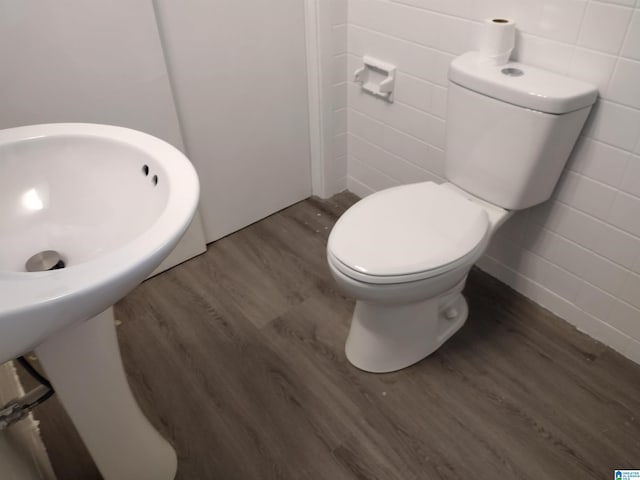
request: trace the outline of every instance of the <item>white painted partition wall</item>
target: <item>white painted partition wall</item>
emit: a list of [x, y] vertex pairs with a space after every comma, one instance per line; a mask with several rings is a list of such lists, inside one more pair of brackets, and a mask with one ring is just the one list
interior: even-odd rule
[[156, 10], [187, 150], [200, 175], [202, 191], [202, 213], [207, 242], [213, 241], [309, 196], [311, 192], [310, 156], [304, 2], [297, 0], [245, 0], [189, 1], [155, 0]]

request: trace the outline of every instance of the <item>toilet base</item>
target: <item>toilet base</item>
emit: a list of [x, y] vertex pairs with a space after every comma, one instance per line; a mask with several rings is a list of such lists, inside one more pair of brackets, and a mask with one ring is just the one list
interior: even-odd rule
[[401, 305], [389, 305], [357, 301], [345, 349], [346, 357], [353, 365], [362, 370], [375, 373], [392, 372], [409, 366], [423, 359], [435, 351], [463, 325], [468, 315], [468, 305], [461, 293], [464, 284], [464, 280], [444, 295], [424, 301]]

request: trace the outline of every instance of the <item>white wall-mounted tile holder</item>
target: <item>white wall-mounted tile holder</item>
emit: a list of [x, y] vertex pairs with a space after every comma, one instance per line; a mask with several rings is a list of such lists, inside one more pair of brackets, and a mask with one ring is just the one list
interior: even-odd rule
[[362, 89], [366, 92], [392, 103], [395, 81], [396, 66], [379, 60], [369, 56], [363, 56], [363, 63], [365, 64], [354, 73], [355, 81], [360, 84]]

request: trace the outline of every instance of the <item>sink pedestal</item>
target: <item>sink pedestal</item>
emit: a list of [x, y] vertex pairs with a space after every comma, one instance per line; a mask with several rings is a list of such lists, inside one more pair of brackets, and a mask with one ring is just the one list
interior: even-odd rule
[[132, 394], [125, 375], [116, 336], [113, 309], [110, 308], [92, 319], [72, 326], [48, 338], [35, 351], [61, 402], [74, 424], [105, 480], [174, 480], [177, 468], [177, 459], [174, 449], [160, 435], [144, 416]]

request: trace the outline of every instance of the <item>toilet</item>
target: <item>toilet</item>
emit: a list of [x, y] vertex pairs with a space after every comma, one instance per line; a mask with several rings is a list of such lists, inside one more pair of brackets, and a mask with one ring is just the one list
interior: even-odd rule
[[571, 151], [597, 96], [597, 89], [589, 84], [516, 62], [498, 66], [490, 64], [477, 52], [469, 52], [452, 60], [449, 71], [445, 175], [447, 183], [424, 182], [389, 188], [370, 195], [349, 208], [337, 221], [329, 236], [327, 255], [330, 270], [340, 289], [356, 301], [345, 350], [348, 360], [359, 369], [378, 373], [394, 371], [410, 366], [434, 352], [464, 324], [469, 312], [462, 292], [469, 270], [485, 251], [494, 232], [515, 212], [546, 201], [551, 195]]

